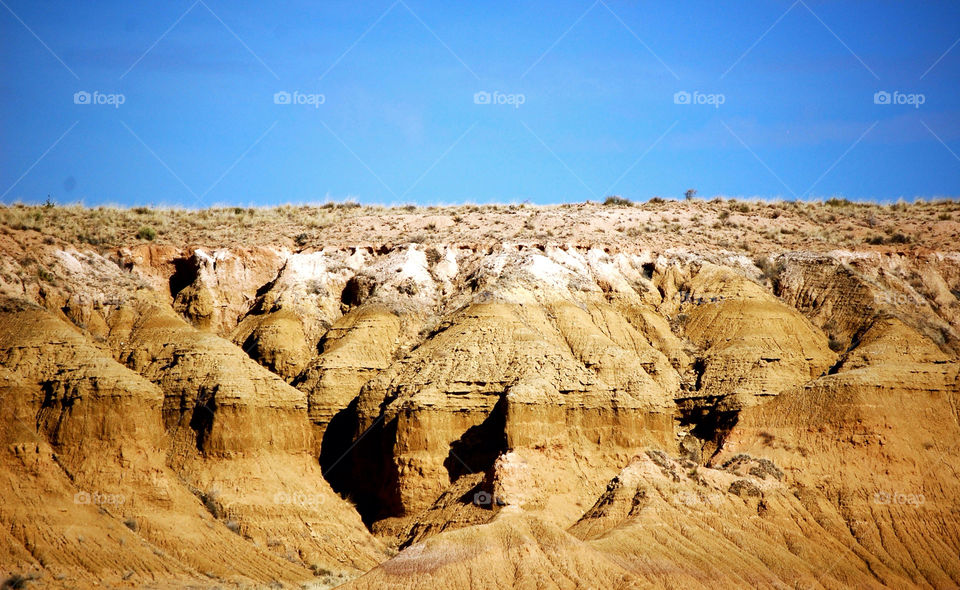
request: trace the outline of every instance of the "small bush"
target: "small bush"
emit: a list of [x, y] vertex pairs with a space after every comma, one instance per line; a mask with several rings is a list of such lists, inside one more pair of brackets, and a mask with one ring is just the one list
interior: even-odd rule
[[666, 203], [664, 199], [660, 197], [654, 197], [647, 201], [651, 204], [661, 204]]
[[606, 198], [603, 204], [606, 206], [619, 206], [623, 207], [628, 206], [632, 206], [633, 202], [628, 199], [622, 197], [618, 195], [613, 195]]
[[741, 497], [759, 497], [761, 494], [759, 487], [751, 481], [744, 479], [740, 479], [733, 482], [728, 489], [729, 493], [731, 493]]
[[849, 206], [853, 204], [852, 202], [845, 198], [841, 199], [835, 198], [831, 198], [826, 201], [825, 204], [830, 207], [838, 207]]
[[138, 531], [139, 527], [137, 520], [133, 518], [128, 518], [124, 520], [124, 525], [129, 529], [134, 532]]
[[426, 250], [425, 255], [429, 266], [433, 266], [442, 260], [443, 257], [440, 251], [435, 248], [431, 247]]
[[765, 480], [768, 474], [779, 481], [783, 479], [784, 474], [771, 460], [764, 458], [756, 459], [758, 465], [751, 467], [749, 474], [760, 478]]
[[694, 199], [697, 193], [696, 189], [688, 189], [685, 193], [685, 199], [689, 201]]
[[294, 240], [296, 245], [300, 247], [305, 246], [309, 239], [309, 235], [305, 233], [301, 233], [296, 236]]
[[137, 235], [138, 239], [152, 241], [156, 238], [157, 233], [156, 230], [151, 227], [147, 226], [143, 226], [138, 229]]
[[896, 232], [888, 239], [889, 243], [900, 244], [905, 244], [911, 241], [910, 237], [900, 232]]

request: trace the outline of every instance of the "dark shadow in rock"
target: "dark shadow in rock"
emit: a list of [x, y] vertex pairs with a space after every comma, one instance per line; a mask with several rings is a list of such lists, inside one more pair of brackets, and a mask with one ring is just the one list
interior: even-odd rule
[[216, 400], [216, 392], [219, 386], [215, 386], [209, 390], [202, 389], [199, 393], [197, 401], [194, 406], [189, 425], [196, 432], [196, 447], [201, 453], [205, 452], [206, 441], [212, 429], [214, 419], [217, 407]]
[[169, 279], [169, 286], [171, 297], [175, 297], [185, 288], [194, 282], [198, 275], [198, 269], [195, 260], [191, 257], [183, 257], [172, 260], [174, 270]]
[[488, 416], [481, 423], [470, 428], [457, 440], [450, 444], [450, 451], [444, 462], [451, 484], [464, 474], [484, 472], [492, 468], [494, 462], [498, 456], [507, 450], [507, 446], [505, 429], [506, 425], [506, 405], [505, 398], [501, 397]]

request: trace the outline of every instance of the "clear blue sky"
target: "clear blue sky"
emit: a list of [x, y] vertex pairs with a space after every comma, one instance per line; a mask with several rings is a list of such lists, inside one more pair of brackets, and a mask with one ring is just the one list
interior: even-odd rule
[[[454, 3], [418, 0], [271, 3], [179, 0], [147, 2], [2, 0], [0, 8], [0, 135], [0, 202], [44, 201], [132, 205], [281, 204], [351, 198], [367, 203], [569, 202], [620, 194], [630, 198], [676, 197], [693, 187], [703, 196], [896, 198], [958, 196], [960, 181], [960, 3], [953, 1], [905, 2], [814, 1], [672, 2], [596, 1]], [[306, 104], [275, 104], [274, 93], [296, 91]], [[879, 90], [906, 104], [875, 104]], [[705, 104], [682, 104], [684, 91]]]

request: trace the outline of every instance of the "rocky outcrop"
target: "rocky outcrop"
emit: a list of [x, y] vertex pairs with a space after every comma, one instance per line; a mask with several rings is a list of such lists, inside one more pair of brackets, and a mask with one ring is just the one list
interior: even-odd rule
[[[36, 258], [57, 278], [37, 287], [4, 278], [0, 320], [1, 482], [15, 490], [0, 509], [0, 552], [11, 573], [38, 573], [46, 585], [248, 585], [318, 583], [328, 586], [359, 576], [351, 587], [825, 587], [952, 587], [959, 583], [956, 446], [960, 440], [957, 295], [960, 285], [955, 255], [924, 252], [785, 252], [754, 258], [723, 251], [618, 249], [590, 243], [433, 244], [422, 242], [307, 248], [138, 246], [107, 254], [36, 243]], [[1, 275], [23, 268], [23, 253], [0, 235]], [[125, 502], [94, 505], [93, 493]]]
[[226, 526], [213, 520], [199, 499], [165, 463], [164, 427], [161, 418], [162, 390], [110, 358], [104, 350], [90, 344], [72, 326], [35, 307], [13, 304], [0, 316], [0, 356], [3, 366], [17, 374], [17, 381], [6, 380], [3, 411], [14, 414], [14, 428], [6, 433], [10, 446], [4, 449], [5, 478], [17, 473], [16, 494], [5, 498], [4, 519], [13, 534], [5, 560], [20, 571], [41, 569], [47, 584], [87, 584], [112, 580], [116, 583], [148, 583], [153, 580], [231, 579], [235, 580], [296, 579], [304, 577], [303, 568], [242, 541]]
[[[328, 486], [313, 455], [314, 444], [307, 412], [306, 396], [251, 360], [239, 349], [215, 335], [191, 327], [165, 307], [146, 297], [116, 311], [111, 318], [111, 342], [121, 361], [156, 384], [164, 391], [163, 420], [169, 438], [167, 460], [181, 478], [223, 517], [233, 520], [244, 535], [261, 543], [283, 546], [307, 564], [330, 569], [346, 565], [361, 569], [376, 563], [382, 551], [361, 525], [359, 518]], [[348, 553], [342, 549], [347, 543], [354, 548]]]

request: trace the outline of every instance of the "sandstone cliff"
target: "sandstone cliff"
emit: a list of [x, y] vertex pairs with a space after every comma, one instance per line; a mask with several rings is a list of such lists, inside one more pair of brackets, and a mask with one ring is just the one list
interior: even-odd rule
[[960, 584], [960, 359], [960, 253], [919, 248], [770, 249], [761, 256], [719, 248], [550, 240], [471, 242], [443, 238], [302, 246], [219, 242], [89, 247], [8, 228], [0, 241], [0, 408], [3, 418], [0, 476], [8, 491], [0, 508], [0, 563], [10, 579], [53, 587], [315, 585], [358, 588], [471, 587], [613, 588], [726, 587], [954, 587]]

